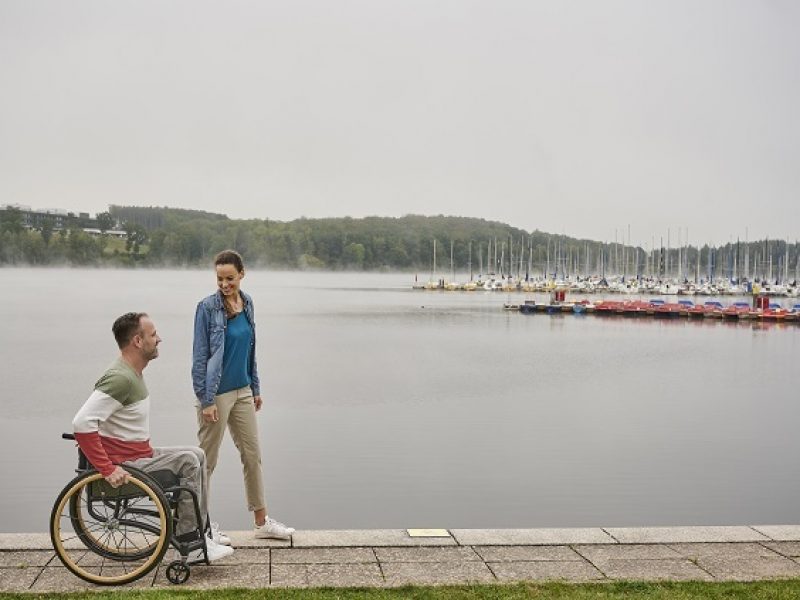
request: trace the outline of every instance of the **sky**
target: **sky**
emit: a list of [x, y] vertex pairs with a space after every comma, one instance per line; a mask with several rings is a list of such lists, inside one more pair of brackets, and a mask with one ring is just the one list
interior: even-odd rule
[[794, 0], [319, 0], [256, 1], [156, 0], [0, 0], [0, 202], [95, 213], [113, 204], [194, 208], [243, 218], [290, 220], [300, 217], [451, 215], [485, 218], [518, 227], [604, 241], [629, 239], [645, 246], [658, 239], [718, 244], [741, 238], [800, 238], [800, 4]]

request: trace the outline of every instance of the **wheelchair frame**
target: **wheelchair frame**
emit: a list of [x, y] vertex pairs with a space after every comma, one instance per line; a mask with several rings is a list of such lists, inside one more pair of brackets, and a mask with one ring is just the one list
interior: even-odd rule
[[[52, 509], [49, 528], [52, 542], [57, 555], [66, 568], [82, 579], [98, 585], [119, 585], [129, 583], [147, 575], [160, 564], [171, 545], [178, 551], [180, 558], [172, 561], [166, 567], [166, 578], [173, 584], [185, 583], [190, 575], [190, 565], [209, 564], [205, 538], [211, 525], [201, 515], [197, 494], [193, 489], [174, 483], [174, 475], [167, 471], [145, 472], [139, 469], [123, 466], [130, 475], [128, 482], [116, 488], [107, 483], [104, 477], [92, 467], [83, 452], [78, 448], [77, 476], [66, 485], [59, 494]], [[197, 523], [205, 523], [204, 527], [179, 536], [174, 533], [174, 524], [178, 515], [178, 501], [182, 493], [190, 493]], [[189, 561], [188, 554], [202, 548], [202, 559]], [[61, 438], [75, 440], [74, 434], [64, 433]], [[166, 481], [166, 472], [173, 481]]]

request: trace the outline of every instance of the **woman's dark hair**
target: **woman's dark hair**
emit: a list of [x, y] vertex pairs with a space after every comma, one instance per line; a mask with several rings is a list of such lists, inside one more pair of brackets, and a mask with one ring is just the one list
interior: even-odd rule
[[218, 253], [215, 257], [214, 262], [214, 266], [228, 264], [233, 265], [239, 273], [244, 272], [244, 265], [243, 260], [240, 254], [233, 250], [225, 250]]
[[140, 322], [142, 317], [149, 316], [145, 313], [141, 312], [129, 312], [117, 318], [112, 326], [112, 331], [119, 348], [122, 349], [126, 347], [134, 336], [141, 331], [141, 326]]

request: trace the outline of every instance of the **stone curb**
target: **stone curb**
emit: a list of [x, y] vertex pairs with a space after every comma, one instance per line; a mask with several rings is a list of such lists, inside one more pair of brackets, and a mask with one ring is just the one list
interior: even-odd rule
[[[346, 530], [298, 531], [291, 540], [254, 540], [250, 532], [230, 532], [236, 553], [209, 566], [192, 566], [189, 582], [176, 588], [167, 582], [163, 566], [124, 588], [200, 589], [302, 587], [392, 587], [402, 585], [423, 585], [549, 581], [583, 582], [618, 580], [660, 581], [747, 581], [790, 578], [800, 579], [800, 525], [763, 526], [610, 528], [451, 530]], [[0, 534], [0, 592], [68, 592], [100, 589], [75, 577], [64, 568], [52, 549], [48, 534]]]
[[[315, 548], [360, 547], [488, 546], [603, 544], [731, 543], [748, 542], [800, 542], [800, 525], [753, 525], [749, 526], [688, 526], [684, 527], [592, 528], [487, 529], [445, 529], [446, 535], [414, 537], [407, 532], [414, 530], [390, 529], [360, 530], [300, 530], [289, 540], [255, 540], [250, 531], [228, 531], [235, 548]], [[0, 551], [25, 550], [48, 550], [52, 548], [49, 535], [44, 533], [0, 533]]]

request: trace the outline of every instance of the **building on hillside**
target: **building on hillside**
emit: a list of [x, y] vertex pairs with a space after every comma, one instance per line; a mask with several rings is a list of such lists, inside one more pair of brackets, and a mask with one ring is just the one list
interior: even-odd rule
[[34, 229], [41, 230], [47, 222], [51, 223], [53, 230], [65, 229], [74, 226], [85, 228], [96, 227], [97, 223], [96, 219], [91, 218], [90, 214], [85, 212], [74, 213], [59, 208], [33, 209], [29, 206], [18, 204], [2, 204], [0, 208], [0, 213], [8, 211], [18, 211], [21, 226], [26, 229]]

